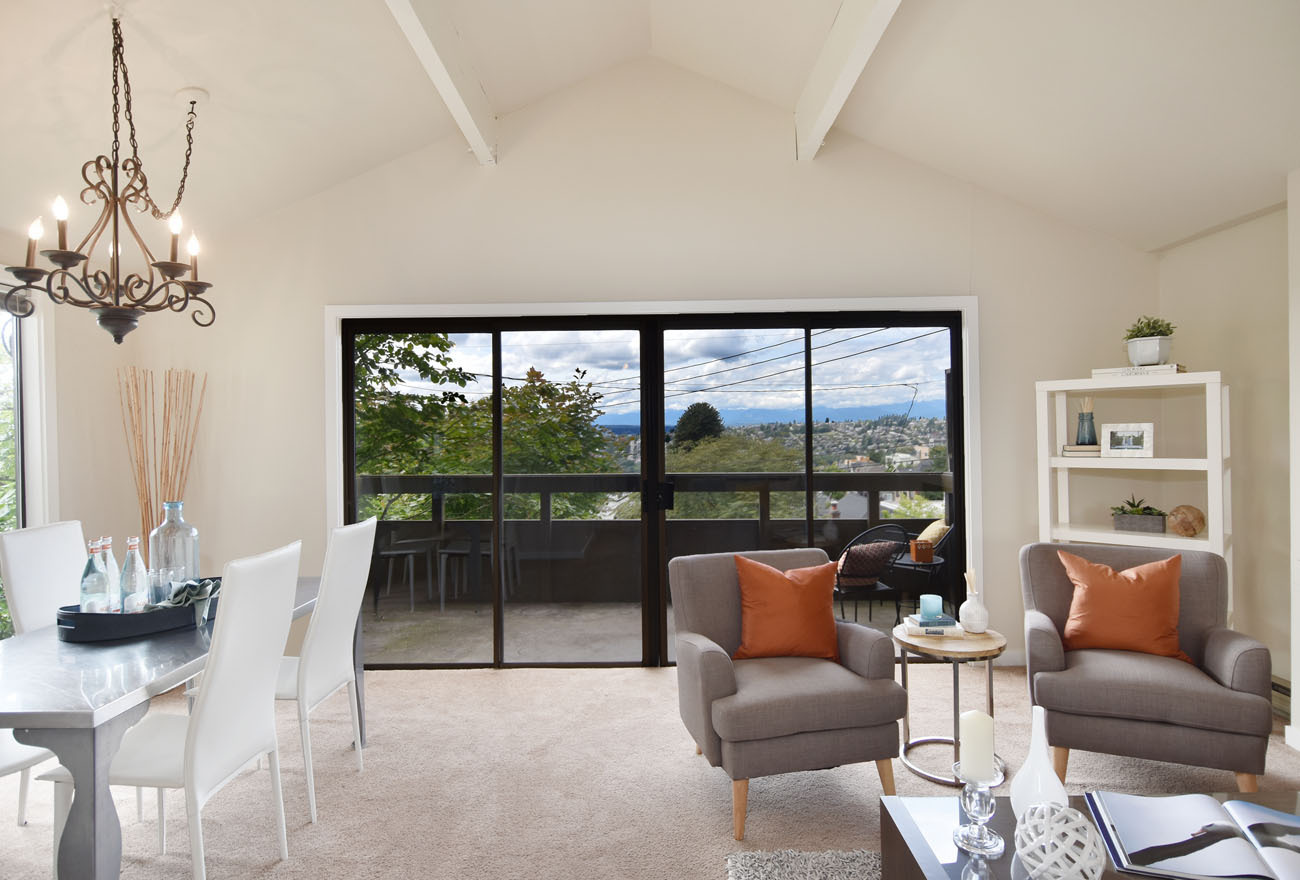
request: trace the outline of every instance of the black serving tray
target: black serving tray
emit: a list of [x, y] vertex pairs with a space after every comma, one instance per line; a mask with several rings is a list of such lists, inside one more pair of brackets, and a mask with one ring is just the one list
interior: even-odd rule
[[[81, 612], [78, 605], [62, 606], [57, 613], [57, 635], [60, 640], [74, 642], [91, 642], [126, 639], [151, 635], [177, 629], [195, 627], [195, 608], [191, 606], [172, 607], [131, 614]], [[217, 600], [213, 600], [208, 613], [209, 620], [215, 614]]]

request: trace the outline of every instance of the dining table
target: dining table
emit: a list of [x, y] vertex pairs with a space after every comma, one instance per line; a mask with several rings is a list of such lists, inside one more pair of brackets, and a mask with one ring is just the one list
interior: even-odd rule
[[[61, 641], [54, 624], [0, 641], [0, 728], [9, 727], [19, 742], [50, 749], [73, 777], [73, 799], [56, 857], [59, 876], [81, 880], [110, 880], [121, 875], [121, 826], [108, 784], [109, 768], [127, 729], [146, 715], [151, 698], [179, 686], [203, 670], [209, 652], [214, 620], [145, 637], [102, 642]], [[312, 613], [319, 589], [319, 577], [298, 578], [294, 614], [295, 619]], [[354, 663], [361, 684], [359, 625]]]

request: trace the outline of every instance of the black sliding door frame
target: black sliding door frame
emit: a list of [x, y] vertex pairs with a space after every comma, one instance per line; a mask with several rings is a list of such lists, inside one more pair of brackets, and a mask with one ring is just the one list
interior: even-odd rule
[[[491, 663], [367, 663], [366, 668], [565, 667], [611, 667], [668, 665], [670, 655], [668, 641], [667, 523], [661, 491], [665, 482], [664, 333], [673, 330], [713, 329], [724, 330], [778, 328], [802, 331], [804, 379], [804, 519], [807, 545], [813, 547], [816, 524], [813, 502], [820, 483], [813, 462], [813, 377], [812, 332], [818, 328], [931, 327], [949, 330], [948, 420], [948, 456], [953, 488], [951, 507], [965, 520], [965, 410], [963, 368], [963, 314], [954, 310], [863, 311], [853, 310], [694, 314], [536, 316], [532, 317], [342, 318], [343, 488], [345, 522], [355, 522], [358, 514], [355, 420], [355, 339], [361, 333], [491, 334], [493, 373], [491, 508], [493, 642]], [[635, 330], [640, 338], [641, 511], [641, 559], [642, 658], [637, 662], [513, 662], [505, 660], [505, 495], [501, 334], [548, 330]], [[970, 524], [963, 522], [963, 537]], [[964, 544], [957, 549], [964, 559]]]

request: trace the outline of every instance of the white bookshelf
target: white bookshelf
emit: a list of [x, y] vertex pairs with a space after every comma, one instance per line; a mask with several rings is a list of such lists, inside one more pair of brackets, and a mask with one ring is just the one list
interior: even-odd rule
[[[1229, 419], [1229, 389], [1217, 371], [1174, 374], [1040, 381], [1036, 383], [1039, 541], [1100, 543], [1179, 550], [1209, 550], [1227, 558], [1230, 581], [1229, 610], [1231, 615], [1231, 539]], [[1167, 394], [1202, 396], [1205, 421], [1204, 456], [1135, 458], [1065, 457], [1060, 454], [1062, 446], [1075, 441], [1078, 407], [1070, 403], [1091, 395], [1098, 411], [1105, 411], [1107, 399], [1131, 397], [1137, 392], [1151, 409], [1148, 415], [1130, 420], [1156, 422], [1156, 452], [1162, 448], [1161, 430], [1171, 430], [1168, 424], [1162, 425], [1161, 400]], [[1149, 483], [1175, 479], [1205, 487], [1207, 528], [1197, 537], [1114, 530], [1108, 506], [1097, 504], [1095, 510], [1072, 503], [1072, 489], [1077, 496], [1091, 481], [1112, 478], [1125, 471]], [[1103, 423], [1119, 419], [1097, 419], [1098, 434]]]

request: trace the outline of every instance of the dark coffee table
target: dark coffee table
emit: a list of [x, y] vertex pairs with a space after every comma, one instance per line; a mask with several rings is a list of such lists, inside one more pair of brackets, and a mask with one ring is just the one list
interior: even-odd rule
[[[881, 825], [882, 877], [892, 880], [958, 880], [972, 856], [957, 848], [952, 839], [952, 830], [963, 821], [957, 797], [908, 797], [886, 796], [881, 798]], [[1009, 797], [996, 797], [996, 813], [987, 826], [1001, 835], [1006, 844], [1004, 856], [987, 862], [993, 878], [1026, 878], [1028, 874], [1015, 856], [1014, 839], [1015, 822]], [[1300, 796], [1296, 792], [1212, 793], [1217, 800], [1245, 800], [1288, 812], [1296, 812]], [[1116, 880], [1131, 880], [1136, 875], [1118, 872], [1109, 862], [1101, 877]], [[1069, 805], [1091, 818], [1091, 814], [1082, 796], [1070, 797]]]

